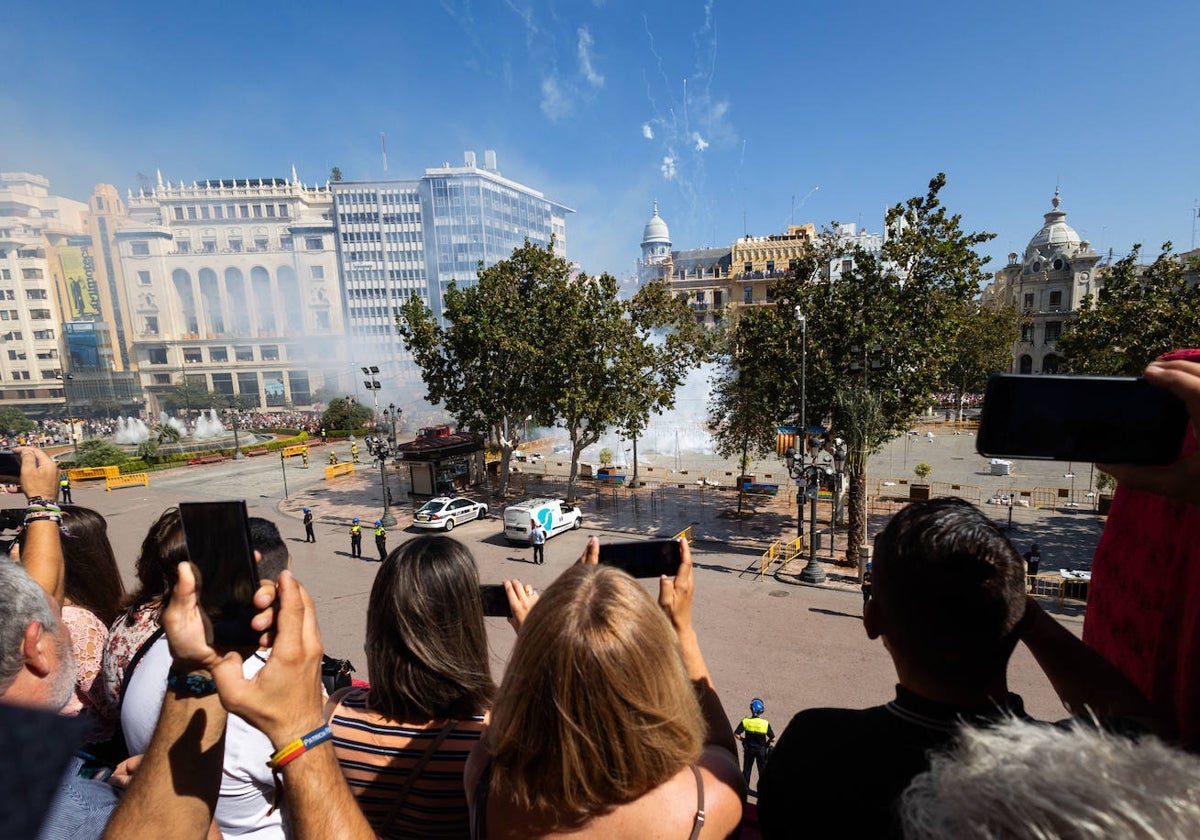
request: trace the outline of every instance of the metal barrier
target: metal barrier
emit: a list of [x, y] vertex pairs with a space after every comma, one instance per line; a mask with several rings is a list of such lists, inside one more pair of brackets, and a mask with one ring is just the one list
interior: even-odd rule
[[334, 465], [324, 467], [324, 476], [325, 480], [329, 480], [338, 476], [354, 474], [355, 470], [353, 462], [344, 462]]
[[931, 482], [931, 496], [936, 497], [957, 497], [971, 502], [977, 506], [982, 504], [981, 490], [979, 486], [967, 485], [945, 482]]
[[115, 477], [119, 475], [119, 468], [116, 466], [101, 466], [103, 467], [72, 468], [67, 470], [67, 477], [72, 481], [94, 479], [106, 479], [110, 477]]
[[106, 492], [111, 491], [114, 487], [118, 487], [139, 485], [148, 487], [148, 473], [134, 473], [123, 475], [110, 475], [105, 477], [106, 487]]

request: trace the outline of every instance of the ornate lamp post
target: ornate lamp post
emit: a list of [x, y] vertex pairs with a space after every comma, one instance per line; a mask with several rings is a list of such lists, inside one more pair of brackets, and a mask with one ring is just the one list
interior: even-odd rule
[[374, 412], [376, 417], [379, 416], [378, 393], [382, 386], [380, 382], [376, 377], [379, 373], [379, 366], [364, 366], [360, 368], [363, 374], [369, 378], [363, 380], [364, 387], [368, 390], [372, 392], [374, 403]]
[[367, 439], [368, 450], [380, 464], [381, 485], [383, 500], [383, 513], [380, 519], [385, 527], [390, 527], [396, 524], [396, 520], [390, 510], [390, 491], [387, 480], [387, 458], [395, 453], [395, 426], [401, 412], [392, 402], [382, 413], [384, 421], [376, 429], [381, 432], [386, 431], [385, 423], [390, 421], [391, 427], [391, 433], [386, 441], [381, 437], [372, 437]]
[[69, 434], [72, 444], [74, 457], [76, 462], [78, 458], [77, 443], [74, 425], [74, 420], [72, 415], [68, 382], [74, 379], [73, 374], [60, 371], [56, 374], [56, 378], [63, 382], [63, 392], [68, 424]]
[[[798, 494], [798, 533], [803, 537], [804, 500], [809, 499], [810, 506], [809, 560], [799, 577], [803, 583], [818, 584], [825, 581], [826, 575], [816, 558], [816, 508], [822, 477], [841, 473], [845, 463], [846, 453], [844, 446], [839, 445], [832, 457], [817, 444], [813, 448], [813, 454], [798, 453], [791, 446], [786, 450], [785, 459], [789, 474], [804, 490], [803, 494]], [[806, 432], [803, 439], [807, 447], [808, 440]], [[833, 524], [831, 518], [831, 537]]]
[[240, 449], [239, 428], [238, 420], [239, 410], [236, 403], [229, 410], [234, 434], [235, 450], [233, 457], [236, 460], [243, 460], [245, 456]]

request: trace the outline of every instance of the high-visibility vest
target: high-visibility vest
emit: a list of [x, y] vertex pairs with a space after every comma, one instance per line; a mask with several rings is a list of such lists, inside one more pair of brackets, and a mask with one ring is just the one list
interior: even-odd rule
[[350, 531], [351, 536], [355, 537], [360, 536], [361, 530], [359, 525], [356, 524], [351, 526]]
[[376, 528], [374, 532], [376, 539], [382, 538], [386, 538], [386, 531], [384, 527], [381, 526]]
[[743, 718], [741, 722], [744, 732], [766, 736], [769, 730], [769, 723], [766, 719], [759, 717], [753, 717], [749, 718]]

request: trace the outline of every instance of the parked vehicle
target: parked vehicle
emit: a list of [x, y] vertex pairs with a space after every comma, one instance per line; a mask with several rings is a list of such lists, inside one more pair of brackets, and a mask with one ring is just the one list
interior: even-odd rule
[[568, 504], [565, 500], [552, 498], [534, 498], [506, 507], [504, 514], [504, 537], [510, 543], [528, 545], [532, 521], [537, 520], [547, 532], [547, 538], [569, 529], [579, 529], [582, 525], [582, 511], [577, 507]]
[[464, 498], [452, 497], [436, 497], [425, 503], [414, 515], [413, 527], [425, 529], [440, 529], [450, 532], [456, 525], [487, 516], [489, 508], [487, 504]]

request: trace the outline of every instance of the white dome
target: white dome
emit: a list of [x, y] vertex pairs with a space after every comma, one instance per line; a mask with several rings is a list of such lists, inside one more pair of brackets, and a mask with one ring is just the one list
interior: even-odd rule
[[1026, 250], [1027, 258], [1039, 254], [1046, 254], [1050, 251], [1077, 250], [1082, 241], [1077, 232], [1065, 222], [1066, 213], [1058, 209], [1061, 202], [1057, 188], [1052, 203], [1054, 209], [1044, 215], [1044, 225], [1030, 241]]
[[644, 228], [643, 245], [655, 243], [664, 243], [669, 246], [670, 244], [670, 235], [666, 222], [658, 215], [657, 208], [657, 203], [655, 200], [652, 218], [648, 222]]

